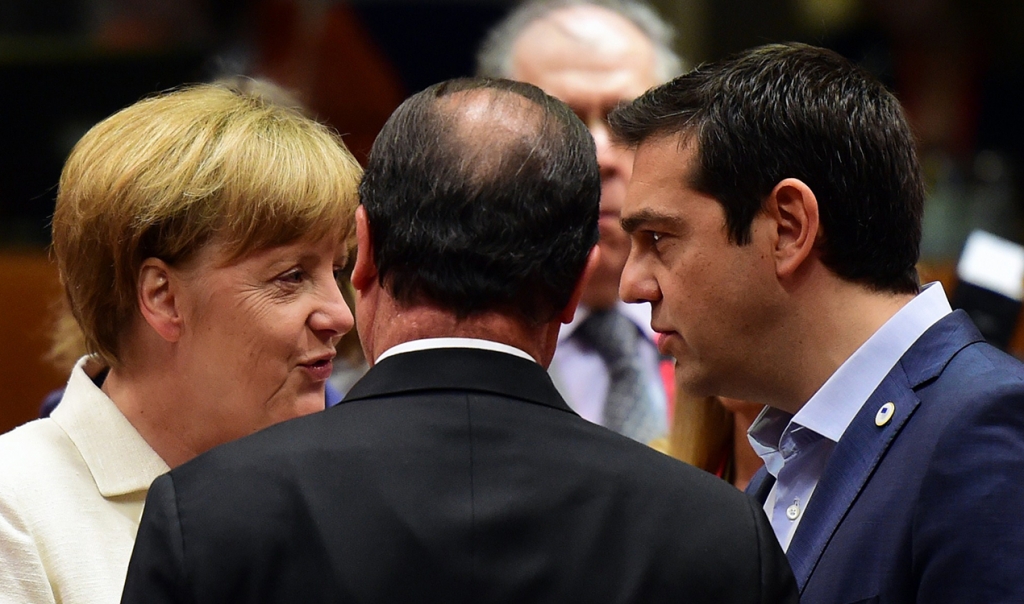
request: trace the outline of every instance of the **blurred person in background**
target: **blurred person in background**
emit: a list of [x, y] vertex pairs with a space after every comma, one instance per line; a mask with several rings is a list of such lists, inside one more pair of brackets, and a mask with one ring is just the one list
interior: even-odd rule
[[0, 579], [5, 602], [85, 603], [118, 601], [148, 487], [155, 477], [209, 449], [287, 419], [321, 410], [337, 341], [354, 323], [335, 278], [346, 262], [361, 169], [335, 134], [291, 109], [271, 104], [260, 96], [206, 84], [142, 100], [97, 124], [75, 146], [62, 172], [53, 224], [53, 249], [68, 302], [91, 354], [76, 363], [61, 402], [51, 415], [0, 436]]
[[652, 446], [661, 451], [722, 478], [740, 490], [744, 490], [753, 476], [763, 466], [763, 462], [749, 443], [747, 431], [763, 408], [760, 404], [717, 396], [700, 397], [689, 394], [677, 379], [674, 407], [669, 434], [665, 437], [652, 442]]
[[683, 64], [672, 48], [673, 30], [648, 5], [630, 0], [532, 0], [519, 6], [490, 32], [478, 55], [478, 75], [507, 78], [530, 83], [568, 104], [589, 129], [595, 141], [601, 176], [600, 263], [587, 285], [575, 320], [562, 328], [550, 371], [557, 387], [575, 411], [587, 419], [645, 443], [667, 433], [667, 392], [672, 392], [673, 384], [664, 382], [647, 305], [626, 305], [618, 299], [619, 280], [630, 244], [618, 221], [632, 167], [632, 152], [613, 143], [606, 122], [607, 113], [620, 103], [631, 100], [653, 86], [669, 80], [683, 71]]

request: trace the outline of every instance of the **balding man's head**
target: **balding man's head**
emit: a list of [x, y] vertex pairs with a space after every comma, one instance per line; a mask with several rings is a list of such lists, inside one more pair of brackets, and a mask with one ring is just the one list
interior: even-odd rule
[[374, 258], [381, 284], [401, 303], [438, 305], [462, 317], [485, 311], [511, 312], [536, 323], [549, 321], [566, 306], [597, 237], [599, 178], [593, 143], [584, 126], [565, 105], [532, 86], [503, 80], [465, 79], [440, 83], [408, 99], [391, 117], [374, 144], [360, 192], [369, 222]]
[[612, 143], [605, 119], [608, 113], [620, 103], [632, 100], [648, 89], [681, 73], [681, 62], [671, 48], [672, 31], [649, 7], [631, 0], [537, 0], [523, 4], [491, 32], [478, 58], [478, 69], [481, 74], [507, 77], [535, 85], [568, 104], [585, 123], [594, 138], [602, 183], [600, 231], [601, 258], [583, 294], [583, 303], [593, 308], [607, 308], [618, 302], [618, 283], [629, 249], [629, 241], [618, 222], [632, 165], [632, 153]]

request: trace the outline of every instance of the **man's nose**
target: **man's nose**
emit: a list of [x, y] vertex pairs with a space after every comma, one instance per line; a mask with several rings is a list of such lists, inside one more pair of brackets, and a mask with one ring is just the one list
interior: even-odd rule
[[619, 295], [622, 300], [628, 303], [653, 302], [660, 299], [660, 290], [656, 280], [636, 253], [636, 246], [632, 245], [620, 278]]

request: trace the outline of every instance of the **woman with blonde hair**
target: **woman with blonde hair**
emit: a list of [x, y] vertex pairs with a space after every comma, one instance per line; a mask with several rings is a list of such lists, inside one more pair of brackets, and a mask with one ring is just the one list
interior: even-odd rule
[[62, 401], [49, 418], [36, 420], [0, 437], [0, 580], [5, 601], [83, 603], [118, 601], [147, 490], [154, 477], [216, 446], [284, 420], [324, 409], [324, 385], [331, 372], [336, 343], [354, 324], [335, 278], [346, 260], [361, 169], [335, 134], [292, 109], [271, 104], [258, 95], [205, 84], [144, 100], [100, 122], [77, 143], [62, 172], [53, 224], [53, 248], [67, 299], [90, 353], [75, 364]]

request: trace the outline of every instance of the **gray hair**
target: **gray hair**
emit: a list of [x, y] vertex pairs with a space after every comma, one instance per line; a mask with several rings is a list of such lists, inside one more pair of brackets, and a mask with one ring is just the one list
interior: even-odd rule
[[512, 52], [516, 40], [529, 25], [560, 9], [576, 6], [595, 6], [604, 8], [621, 16], [637, 27], [651, 42], [655, 51], [655, 74], [660, 82], [667, 82], [685, 71], [684, 62], [673, 49], [674, 29], [649, 6], [637, 0], [527, 0], [516, 8], [489, 32], [477, 55], [477, 75], [487, 77], [510, 78], [512, 70]]

